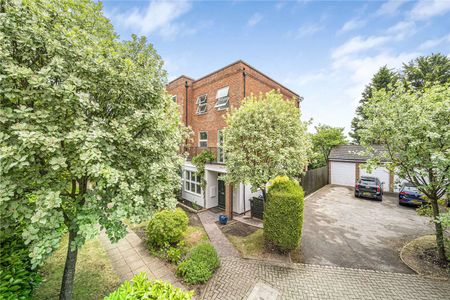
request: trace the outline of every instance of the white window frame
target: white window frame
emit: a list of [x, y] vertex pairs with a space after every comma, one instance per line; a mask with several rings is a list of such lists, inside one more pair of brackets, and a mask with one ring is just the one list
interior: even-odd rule
[[[216, 102], [215, 107], [217, 110], [221, 110], [226, 109], [229, 107], [229, 86], [225, 86], [227, 87], [220, 88], [217, 92], [216, 97]], [[226, 93], [221, 91], [225, 91], [226, 89]]]
[[[198, 146], [201, 148], [207, 148], [208, 146], [208, 132], [206, 131], [200, 131], [199, 134], [199, 141]], [[206, 139], [202, 139], [201, 137], [202, 133], [205, 133], [206, 135]], [[202, 146], [202, 143], [206, 143], [206, 144]]]
[[177, 95], [172, 95], [172, 102], [173, 100], [176, 104], [177, 102]]
[[[223, 130], [221, 129], [218, 130], [217, 139], [217, 162], [222, 163], [226, 162], [225, 161], [225, 153], [223, 147], [223, 138], [224, 140], [223, 134]], [[222, 138], [222, 142], [221, 144], [221, 140]]]
[[183, 189], [187, 192], [192, 193], [197, 195], [201, 195], [201, 183], [200, 185], [201, 180], [200, 176], [197, 175], [196, 172], [189, 170], [184, 170], [184, 182]]
[[207, 112], [207, 94], [203, 94], [198, 97], [196, 102], [197, 106], [197, 110], [196, 113], [199, 114], [203, 114]]

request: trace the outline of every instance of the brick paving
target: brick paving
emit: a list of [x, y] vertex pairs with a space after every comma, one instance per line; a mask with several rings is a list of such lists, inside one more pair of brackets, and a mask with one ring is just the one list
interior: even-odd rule
[[240, 257], [239, 253], [218, 227], [216, 224], [217, 219], [217, 215], [212, 212], [208, 210], [198, 213], [199, 218], [211, 242], [221, 258], [226, 257]]
[[117, 243], [112, 244], [107, 237], [105, 233], [101, 233], [100, 238], [110, 258], [114, 269], [122, 281], [129, 280], [135, 275], [141, 272], [146, 272], [149, 279], [157, 279], [167, 281], [171, 283], [175, 286], [183, 289], [187, 291], [188, 290], [175, 275], [175, 268], [171, 265], [158, 258], [150, 255], [143, 241], [131, 230], [129, 230], [128, 234]]
[[256, 284], [261, 282], [279, 291], [280, 295], [278, 299], [428, 299], [450, 299], [450, 281], [436, 281], [415, 275], [368, 270], [303, 264], [278, 264], [255, 260], [251, 260], [233, 257], [222, 258], [221, 266], [205, 288], [201, 299], [246, 299]]

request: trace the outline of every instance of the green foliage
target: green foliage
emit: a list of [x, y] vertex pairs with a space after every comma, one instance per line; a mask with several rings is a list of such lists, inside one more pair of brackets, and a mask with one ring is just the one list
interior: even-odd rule
[[32, 266], [28, 248], [24, 244], [19, 233], [7, 236], [1, 234], [0, 241], [0, 299], [29, 299], [33, 290], [41, 280], [41, 279], [36, 270], [32, 270]]
[[192, 158], [192, 163], [197, 169], [197, 174], [201, 179], [201, 185], [202, 189], [206, 189], [205, 168], [205, 164], [211, 162], [215, 160], [215, 154], [210, 151], [202, 151], [201, 153]]
[[219, 267], [220, 261], [217, 253], [213, 246], [209, 243], [202, 243], [192, 248], [189, 254], [183, 262], [178, 266], [177, 271], [177, 275], [182, 277], [184, 281], [190, 284], [194, 284], [203, 283], [207, 281], [212, 275], [215, 270]]
[[167, 259], [168, 261], [177, 265], [183, 258], [186, 253], [186, 246], [184, 242], [185, 241], [179, 241], [181, 242], [177, 243], [176, 247], [171, 246], [167, 249], [166, 253]]
[[6, 0], [1, 3], [0, 32], [0, 209], [1, 227], [7, 227], [18, 222], [27, 224], [22, 236], [30, 247], [33, 266], [39, 266], [58, 246], [62, 236], [68, 229], [78, 234], [70, 242], [73, 249], [82, 246], [86, 240], [98, 235], [99, 229], [105, 229], [110, 239], [116, 242], [126, 234], [125, 218], [137, 224], [156, 210], [175, 207], [174, 189], [179, 185], [178, 171], [182, 160], [178, 152], [179, 144], [183, 140], [177, 107], [165, 90], [167, 81], [161, 58], [145, 38], [132, 37], [130, 41], [119, 41], [109, 21], [103, 16], [101, 3], [87, 0], [56, 0], [18, 1]]
[[245, 99], [240, 108], [229, 113], [226, 117], [227, 126], [224, 130], [224, 150], [227, 156], [226, 163], [228, 172], [224, 179], [231, 183], [237, 183], [241, 182], [251, 184], [254, 191], [258, 188], [264, 188], [266, 183], [271, 179], [279, 175], [297, 176], [302, 173], [308, 162], [308, 156], [311, 146], [309, 136], [306, 132], [307, 124], [300, 121], [300, 111], [295, 105], [295, 101], [286, 101], [279, 92], [273, 91], [265, 94], [261, 94], [257, 97], [252, 96]]
[[427, 56], [422, 56], [415, 59], [404, 65], [401, 70], [397, 71], [389, 69], [385, 66], [381, 68], [374, 76], [370, 84], [366, 86], [359, 104], [356, 110], [356, 115], [352, 122], [352, 131], [350, 135], [356, 143], [360, 143], [360, 134], [358, 131], [363, 127], [362, 122], [366, 121], [368, 117], [363, 109], [368, 103], [372, 101], [373, 92], [383, 89], [388, 92], [395, 88], [396, 83], [401, 82], [409, 89], [421, 91], [435, 84], [442, 84], [440, 85], [450, 84], [450, 58], [442, 54], [438, 53]]
[[264, 236], [267, 241], [282, 250], [287, 251], [295, 249], [300, 245], [302, 232], [303, 218], [304, 196], [303, 190], [297, 182], [285, 176], [276, 177], [271, 183], [273, 184], [269, 187], [267, 200], [265, 204], [264, 217]]
[[127, 280], [114, 292], [103, 299], [106, 300], [122, 300], [126, 299], [139, 300], [157, 300], [161, 299], [182, 300], [191, 300], [194, 294], [194, 291], [185, 292], [180, 289], [175, 287], [169, 283], [157, 280], [153, 281], [148, 281], [146, 273], [141, 273], [135, 276], [134, 276], [131, 282]]
[[399, 77], [396, 71], [390, 69], [386, 66], [382, 66], [378, 71], [372, 78], [371, 82], [366, 86], [362, 94], [362, 97], [359, 102], [359, 105], [356, 110], [356, 115], [352, 121], [351, 126], [352, 130], [349, 135], [352, 137], [355, 142], [359, 144], [360, 140], [360, 133], [358, 132], [361, 127], [358, 123], [367, 118], [365, 114], [363, 109], [366, 104], [370, 101], [372, 97], [373, 91], [382, 89], [389, 90], [391, 85], [396, 83]]
[[[449, 192], [450, 164], [450, 89], [448, 85], [435, 85], [419, 90], [410, 89], [402, 84], [398, 84], [389, 92], [382, 90], [374, 92], [372, 101], [363, 108], [367, 117], [366, 121], [361, 123], [361, 142], [368, 150], [368, 154], [372, 156], [367, 165], [373, 166], [380, 165], [383, 158], [389, 161], [388, 168], [395, 171], [400, 178], [404, 178], [415, 184], [420, 192], [427, 197], [432, 207], [432, 219], [439, 218], [438, 200]], [[384, 157], [372, 157], [373, 149], [370, 145], [374, 139], [385, 145]], [[442, 260], [444, 256], [444, 244], [440, 223], [435, 223], [438, 247]], [[408, 123], [403, 120], [414, 120]]]
[[311, 162], [309, 167], [312, 169], [328, 165], [327, 164], [328, 157], [332, 148], [338, 145], [344, 144], [348, 143], [344, 134], [344, 128], [334, 127], [320, 124], [315, 127], [316, 133], [312, 135], [311, 139], [313, 147], [313, 154], [311, 158]]
[[159, 248], [163, 247], [168, 244], [173, 245], [181, 241], [183, 235], [187, 228], [189, 219], [185, 212], [181, 208], [177, 208], [174, 210], [163, 210], [155, 214], [149, 222], [147, 226], [147, 239], [150, 247], [155, 248]]

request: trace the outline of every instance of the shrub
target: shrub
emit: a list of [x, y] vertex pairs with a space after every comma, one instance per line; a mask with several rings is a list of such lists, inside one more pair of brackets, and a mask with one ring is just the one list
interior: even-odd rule
[[177, 243], [182, 239], [183, 235], [187, 228], [189, 219], [185, 212], [182, 209], [178, 208], [174, 210], [164, 210], [157, 213], [155, 215], [149, 222], [147, 228], [147, 235], [149, 246], [155, 248], [159, 248], [163, 247], [167, 244], [173, 245]]
[[180, 241], [175, 247], [170, 246], [167, 250], [166, 253], [167, 260], [172, 263], [177, 264], [181, 261], [183, 257], [186, 253], [186, 247], [184, 241]]
[[189, 254], [185, 260], [178, 266], [177, 271], [177, 275], [182, 277], [184, 281], [190, 284], [194, 284], [203, 283], [207, 281], [212, 275], [215, 270], [219, 267], [220, 261], [216, 251], [213, 246], [209, 243], [202, 243], [192, 248]]
[[265, 240], [274, 245], [283, 251], [287, 251], [295, 249], [300, 245], [301, 239], [303, 219], [304, 193], [297, 181], [292, 180], [285, 176], [281, 177], [279, 176], [273, 180], [268, 192], [267, 199], [264, 210], [264, 234]]
[[19, 234], [15, 234], [6, 237], [1, 234], [0, 243], [0, 299], [29, 299], [33, 290], [39, 283], [41, 279], [37, 271], [31, 269], [31, 262], [28, 249], [24, 244]]
[[148, 281], [146, 273], [140, 273], [134, 277], [131, 281], [126, 281], [115, 291], [103, 299], [106, 300], [118, 300], [129, 299], [138, 300], [142, 299], [151, 300], [163, 299], [182, 300], [188, 300], [192, 299], [194, 293], [193, 291], [185, 292], [178, 288], [176, 288], [169, 283], [161, 281]]

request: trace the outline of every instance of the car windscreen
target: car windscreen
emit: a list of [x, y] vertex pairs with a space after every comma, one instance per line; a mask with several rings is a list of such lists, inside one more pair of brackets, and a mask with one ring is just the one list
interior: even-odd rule
[[363, 185], [375, 185], [376, 183], [376, 181], [372, 179], [368, 179], [362, 178], [360, 182]]
[[404, 186], [403, 191], [408, 192], [419, 193], [418, 189], [414, 186]]

